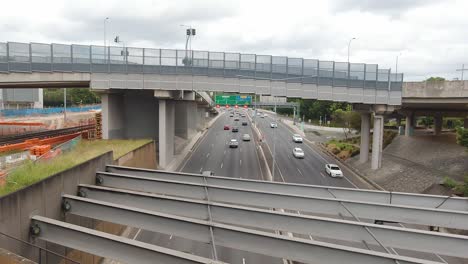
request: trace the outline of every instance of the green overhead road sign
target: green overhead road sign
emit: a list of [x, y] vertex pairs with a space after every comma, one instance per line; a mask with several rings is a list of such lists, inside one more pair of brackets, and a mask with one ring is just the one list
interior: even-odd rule
[[230, 106], [237, 105], [241, 106], [244, 105], [251, 105], [252, 103], [252, 97], [247, 95], [216, 95], [215, 98], [215, 103], [219, 105], [232, 105]]

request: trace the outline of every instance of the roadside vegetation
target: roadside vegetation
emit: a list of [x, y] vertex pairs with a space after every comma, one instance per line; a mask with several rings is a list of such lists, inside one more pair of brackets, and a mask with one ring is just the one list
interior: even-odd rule
[[[67, 106], [76, 106], [83, 105], [96, 104], [100, 103], [100, 97], [94, 92], [87, 88], [74, 88], [70, 89], [67, 89]], [[64, 100], [64, 89], [60, 88], [45, 88], [43, 98], [44, 103], [44, 107], [59, 107], [63, 106]]]
[[29, 161], [16, 169], [9, 174], [6, 179], [6, 184], [2, 187], [0, 187], [0, 196], [10, 193], [35, 183], [43, 179], [71, 168], [79, 164], [92, 159], [109, 151], [113, 151], [113, 158], [117, 159], [129, 152], [152, 141], [148, 139], [141, 139], [139, 140], [95, 140], [91, 141], [85, 140], [80, 141], [74, 149], [68, 152], [58, 156], [52, 159], [38, 162]]
[[[458, 194], [460, 194], [466, 197], [468, 197], [468, 172], [465, 174], [463, 183], [459, 183], [448, 177], [444, 177], [443, 185], [453, 190]], [[464, 128], [460, 126], [456, 128], [457, 136], [457, 143], [462, 146], [466, 147], [467, 152], [468, 150], [468, 129]]]
[[[352, 137], [347, 139], [337, 140], [333, 139], [325, 143], [326, 148], [331, 152], [341, 159], [345, 160], [356, 155], [360, 153], [360, 137]], [[383, 141], [383, 148], [387, 147], [393, 140], [398, 134], [396, 131], [388, 130], [384, 130]], [[371, 136], [369, 146], [371, 149], [372, 143], [372, 138]]]
[[466, 174], [465, 174], [463, 182], [461, 182], [461, 183], [447, 176], [446, 175], [443, 179], [442, 185], [450, 189], [456, 194], [461, 196], [468, 197], [468, 173]]

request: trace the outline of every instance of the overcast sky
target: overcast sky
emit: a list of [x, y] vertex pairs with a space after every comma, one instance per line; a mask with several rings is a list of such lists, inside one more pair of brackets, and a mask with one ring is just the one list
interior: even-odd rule
[[299, 0], [278, 1], [272, 0], [240, 0], [234, 1], [218, 0], [75, 0], [17, 0], [3, 2], [0, 20], [0, 41], [92, 44], [103, 45], [104, 17], [109, 17], [107, 28], [108, 42], [117, 34], [128, 46], [184, 49], [185, 31], [181, 24], [191, 25], [198, 30], [192, 45], [193, 49], [216, 51], [227, 51], [297, 57], [326, 60], [346, 61], [348, 40], [356, 36], [351, 45], [350, 62], [378, 63], [380, 68], [391, 68], [394, 73], [396, 57], [399, 53], [398, 72], [405, 72], [405, 80], [422, 80], [431, 76], [440, 76], [451, 79], [461, 76], [456, 70], [464, 63], [468, 66], [468, 0], [462, 0]]

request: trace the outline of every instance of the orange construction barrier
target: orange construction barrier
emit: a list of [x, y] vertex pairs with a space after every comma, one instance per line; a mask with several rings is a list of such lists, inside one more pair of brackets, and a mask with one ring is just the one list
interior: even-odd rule
[[0, 125], [4, 125], [19, 126], [45, 126], [45, 124], [40, 122], [0, 122]]
[[21, 143], [0, 146], [0, 152], [4, 152], [14, 150], [25, 150], [30, 148], [34, 146], [47, 145], [52, 145], [59, 144], [72, 139], [78, 136], [82, 132], [77, 132], [77, 133], [65, 135], [54, 137], [42, 139], [29, 139]]

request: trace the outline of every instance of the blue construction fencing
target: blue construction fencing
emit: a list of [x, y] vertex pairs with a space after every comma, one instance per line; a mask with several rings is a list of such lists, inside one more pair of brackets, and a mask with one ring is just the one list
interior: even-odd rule
[[[45, 115], [58, 114], [63, 113], [64, 109], [63, 107], [52, 107], [54, 108], [30, 109], [6, 109], [0, 110], [0, 115], [3, 117], [17, 117], [22, 116], [41, 115]], [[101, 105], [92, 105], [94, 106], [72, 107], [67, 107], [66, 110], [68, 112], [84, 112], [92, 110], [99, 110], [101, 109]]]

